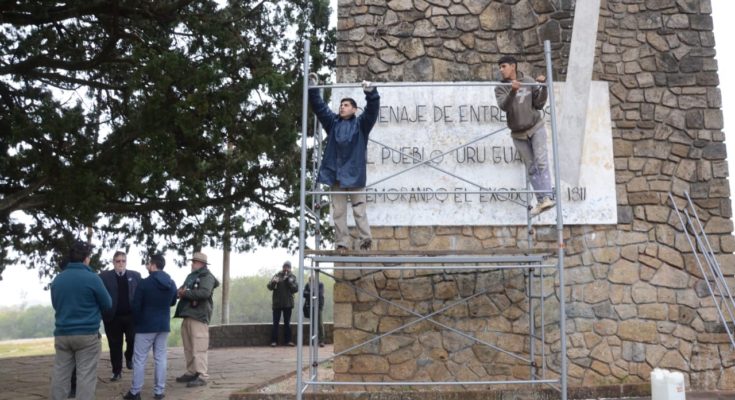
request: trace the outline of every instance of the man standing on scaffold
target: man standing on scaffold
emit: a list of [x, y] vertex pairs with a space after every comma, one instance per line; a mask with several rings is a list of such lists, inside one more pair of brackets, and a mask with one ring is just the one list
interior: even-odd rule
[[503, 83], [510, 83], [510, 86], [496, 86], [495, 94], [499, 108], [506, 112], [508, 126], [515, 146], [519, 153], [524, 164], [534, 191], [541, 191], [545, 193], [536, 193], [537, 203], [530, 211], [530, 216], [534, 217], [553, 207], [555, 203], [551, 196], [551, 190], [549, 168], [547, 153], [547, 135], [543, 119], [540, 112], [543, 108], [547, 99], [547, 90], [545, 86], [521, 86], [521, 83], [543, 83], [547, 79], [542, 74], [534, 80], [523, 76], [521, 72], [517, 70], [517, 60], [512, 56], [507, 55], [500, 58], [498, 63]]
[[[349, 197], [358, 231], [361, 250], [369, 250], [373, 245], [366, 210], [366, 196], [364, 190], [366, 183], [366, 155], [369, 134], [379, 116], [380, 97], [375, 87], [369, 82], [363, 80], [362, 85], [367, 103], [362, 114], [356, 118], [357, 104], [353, 98], [345, 98], [340, 101], [339, 114], [332, 112], [325, 103], [316, 88], [309, 89], [309, 101], [313, 111], [328, 135], [328, 141], [323, 156], [317, 182], [330, 186], [332, 191], [349, 192], [349, 194], [331, 194], [331, 204], [336, 236], [335, 249], [343, 253], [350, 248], [350, 234], [346, 223], [347, 202]], [[313, 73], [309, 75], [309, 86], [318, 85], [318, 76]]]

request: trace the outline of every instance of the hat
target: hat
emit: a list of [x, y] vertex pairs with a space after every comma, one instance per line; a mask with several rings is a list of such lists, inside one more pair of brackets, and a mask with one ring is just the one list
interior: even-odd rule
[[516, 64], [518, 63], [516, 58], [513, 56], [509, 55], [505, 55], [499, 59], [498, 64], [499, 65], [506, 63], [507, 64]]
[[201, 252], [195, 252], [190, 260], [193, 261], [198, 261], [203, 263], [206, 265], [208, 265], [209, 264], [207, 260], [207, 255]]
[[150, 264], [156, 264], [158, 270], [162, 270], [165, 266], [165, 259], [162, 254], [158, 253], [154, 254], [154, 255], [150, 256], [149, 261]]
[[93, 246], [91, 243], [80, 240], [75, 240], [72, 245], [70, 249], [70, 256], [76, 255], [79, 257], [85, 258], [89, 256], [92, 252]]

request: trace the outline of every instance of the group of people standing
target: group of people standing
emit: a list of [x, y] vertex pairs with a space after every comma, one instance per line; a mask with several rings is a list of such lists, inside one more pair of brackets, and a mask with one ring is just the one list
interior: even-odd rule
[[183, 319], [181, 332], [187, 371], [175, 381], [186, 383], [188, 387], [207, 385], [207, 353], [209, 342], [208, 326], [213, 310], [212, 294], [219, 283], [209, 270], [206, 253], [196, 252], [191, 259], [191, 272], [179, 288], [164, 270], [166, 262], [162, 254], [150, 255], [146, 265], [149, 276], [143, 279], [140, 273], [127, 269], [127, 254], [119, 250], [113, 257], [113, 268], [97, 275], [89, 266], [92, 247], [88, 242], [76, 241], [72, 246], [67, 259], [62, 264], [61, 271], [51, 283], [52, 304], [55, 311], [55, 356], [50, 399], [57, 400], [73, 396], [81, 400], [94, 399], [97, 379], [97, 367], [101, 352], [100, 321], [104, 321], [104, 328], [108, 341], [112, 371], [111, 381], [120, 381], [123, 371], [123, 357], [127, 370], [133, 369], [132, 384], [124, 399], [140, 399], [145, 376], [145, 366], [149, 352], [153, 349], [154, 367], [154, 383], [153, 394], [155, 399], [164, 399], [167, 367], [167, 341], [170, 330], [170, 307], [177, 305], [174, 317]]

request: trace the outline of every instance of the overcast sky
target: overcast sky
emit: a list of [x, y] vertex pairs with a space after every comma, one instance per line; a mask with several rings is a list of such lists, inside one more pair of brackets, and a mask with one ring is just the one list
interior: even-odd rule
[[[723, 111], [725, 119], [724, 131], [727, 136], [735, 126], [735, 80], [732, 75], [735, 70], [735, 45], [725, 45], [735, 37], [735, 24], [725, 18], [735, 14], [735, 0], [712, 0], [714, 25], [720, 84], [723, 100]], [[0, 305], [31, 304], [50, 304], [49, 292], [42, 290], [49, 281], [39, 279], [35, 271], [30, 271], [18, 266], [8, 266], [3, 274], [3, 279], [0, 283]], [[294, 264], [298, 264], [296, 257], [290, 255], [283, 249], [263, 249], [251, 254], [233, 254], [231, 270], [231, 277], [250, 275], [262, 269], [278, 269], [286, 259], [290, 259]], [[211, 268], [217, 277], [221, 277], [222, 251], [209, 249], [208, 254], [212, 264]], [[128, 268], [141, 272], [145, 276], [147, 275], [138, 254], [128, 254]], [[178, 268], [173, 266], [166, 269], [178, 284], [182, 283], [188, 272], [188, 268]], [[735, 155], [735, 140], [727, 140], [728, 154]], [[729, 159], [731, 178], [735, 172], [735, 160]], [[336, 11], [336, 0], [331, 0], [332, 6]], [[105, 256], [111, 260], [113, 250]], [[173, 265], [173, 258], [168, 258], [169, 265]], [[735, 193], [732, 189], [734, 185], [731, 179], [731, 193]]]

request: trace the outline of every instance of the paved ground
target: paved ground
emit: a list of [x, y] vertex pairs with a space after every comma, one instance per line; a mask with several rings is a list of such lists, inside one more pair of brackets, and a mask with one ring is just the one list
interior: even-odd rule
[[[209, 351], [210, 382], [208, 387], [188, 389], [184, 384], [175, 382], [175, 377], [183, 373], [185, 363], [182, 348], [168, 348], [168, 370], [166, 388], [167, 399], [190, 400], [228, 399], [230, 393], [252, 387], [260, 386], [281, 379], [294, 372], [296, 368], [296, 350], [291, 347], [240, 347], [213, 349]], [[0, 400], [17, 400], [48, 399], [53, 359], [53, 355], [0, 359]], [[96, 395], [97, 400], [119, 399], [128, 391], [131, 382], [132, 371], [125, 370], [121, 382], [110, 382], [111, 371], [108, 353], [103, 353], [98, 368], [98, 381]], [[152, 357], [149, 357], [149, 364], [146, 370], [147, 374], [142, 394], [144, 399], [152, 399]], [[331, 354], [331, 345], [319, 350], [321, 354]], [[308, 357], [307, 348], [303, 356]]]

